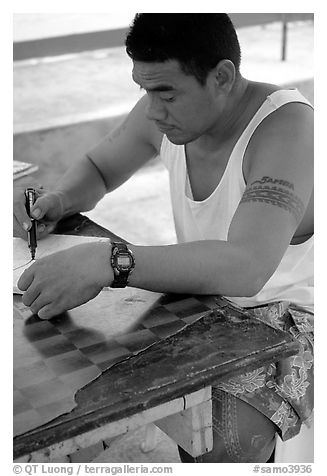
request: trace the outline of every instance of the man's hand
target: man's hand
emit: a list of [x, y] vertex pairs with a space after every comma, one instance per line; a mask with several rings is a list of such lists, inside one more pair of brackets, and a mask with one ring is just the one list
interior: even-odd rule
[[42, 319], [48, 319], [63, 312], [76, 307], [92, 299], [106, 286], [110, 285], [113, 280], [113, 273], [110, 263], [110, 240], [79, 245], [53, 254], [38, 260], [25, 270], [18, 282], [18, 288], [23, 291], [23, 303]]
[[[64, 211], [63, 194], [60, 192], [48, 192], [40, 188], [35, 188], [37, 196], [37, 198], [31, 210], [31, 214], [37, 221], [37, 238], [42, 239], [54, 230], [56, 223], [64, 216]], [[14, 228], [14, 235], [27, 240], [27, 232], [31, 226], [31, 221], [26, 211], [24, 189], [19, 188], [14, 190], [14, 218], [13, 222]]]

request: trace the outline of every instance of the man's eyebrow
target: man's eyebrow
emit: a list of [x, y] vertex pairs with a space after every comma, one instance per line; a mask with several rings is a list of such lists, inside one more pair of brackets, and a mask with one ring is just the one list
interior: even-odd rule
[[171, 86], [167, 85], [159, 85], [155, 87], [151, 88], [152, 87], [146, 88], [144, 88], [144, 87], [140, 85], [140, 90], [144, 90], [152, 92], [162, 92], [171, 91], [175, 90], [175, 88]]
[[132, 74], [132, 78], [134, 82], [138, 85], [139, 85], [140, 90], [143, 90], [153, 92], [159, 92], [172, 91], [176, 89], [172, 86], [168, 84], [160, 84], [152, 88], [151, 87], [145, 88], [141, 85], [134, 74], [133, 72]]

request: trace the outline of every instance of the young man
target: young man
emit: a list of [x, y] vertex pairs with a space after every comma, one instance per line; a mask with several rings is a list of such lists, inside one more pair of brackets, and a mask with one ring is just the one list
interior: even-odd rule
[[[297, 434], [302, 422], [309, 419], [313, 407], [312, 344], [313, 292], [312, 287], [313, 221], [313, 111], [307, 100], [296, 90], [283, 90], [277, 85], [249, 81], [240, 75], [240, 49], [234, 28], [226, 14], [141, 14], [136, 16], [126, 40], [126, 49], [133, 62], [133, 79], [146, 93], [122, 124], [68, 171], [52, 192], [40, 191], [34, 207], [34, 217], [39, 220], [40, 239], [51, 231], [57, 221], [68, 214], [92, 209], [103, 196], [123, 183], [137, 170], [154, 156], [159, 155], [169, 170], [172, 201], [178, 244], [166, 246], [136, 246], [119, 243], [81, 245], [39, 260], [23, 273], [18, 285], [24, 291], [23, 302], [42, 318], [47, 319], [95, 297], [104, 286], [122, 287], [126, 285], [162, 292], [224, 295], [235, 305], [253, 309], [258, 318], [271, 325], [289, 332], [301, 342], [301, 352], [296, 356], [216, 385], [213, 389], [214, 435], [214, 450], [196, 461], [207, 462], [266, 462], [273, 451], [276, 430], [285, 440]], [[24, 236], [31, 223], [25, 211], [23, 191], [17, 191], [15, 205], [15, 233]], [[189, 455], [180, 449], [181, 461], [194, 461]], [[111, 254], [116, 257], [110, 266]]]

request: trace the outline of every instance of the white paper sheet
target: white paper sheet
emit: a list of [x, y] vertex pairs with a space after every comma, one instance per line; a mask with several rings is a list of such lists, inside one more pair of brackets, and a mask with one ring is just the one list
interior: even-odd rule
[[[65, 235], [56, 235], [52, 234], [43, 239], [38, 241], [37, 245], [36, 260], [64, 249], [66, 249], [79, 244], [91, 242], [110, 241], [106, 238]], [[24, 270], [26, 269], [32, 264], [30, 251], [26, 241], [20, 238], [14, 237], [13, 240], [13, 294], [22, 294], [22, 291], [18, 290], [17, 283]]]

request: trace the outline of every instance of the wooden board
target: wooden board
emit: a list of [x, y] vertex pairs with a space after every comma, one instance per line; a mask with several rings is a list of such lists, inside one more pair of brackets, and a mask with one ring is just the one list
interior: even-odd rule
[[[265, 362], [272, 361], [294, 354], [298, 351], [298, 344], [285, 333], [272, 328], [226, 304], [218, 298], [208, 297], [162, 296], [147, 314], [149, 321], [153, 320], [157, 309], [161, 307], [170, 313], [173, 309], [177, 319], [188, 322], [195, 319], [193, 323], [166, 339], [157, 341], [146, 350], [117, 363], [92, 382], [75, 394], [76, 407], [70, 412], [40, 427], [16, 437], [14, 441], [14, 450], [15, 458], [91, 431], [108, 424], [112, 424], [196, 391], [228, 376], [259, 367]], [[216, 309], [205, 313], [198, 319], [203, 310], [202, 306], [211, 306], [215, 301]], [[150, 333], [157, 327], [160, 332], [165, 324], [151, 327]], [[175, 326], [177, 321], [172, 321], [169, 325]]]
[[[13, 375], [14, 391], [14, 437], [41, 425], [64, 413], [71, 411], [75, 406], [75, 393], [117, 362], [121, 361], [147, 348], [153, 344], [179, 331], [212, 308], [192, 297], [185, 298], [180, 302], [159, 301], [160, 294], [129, 288], [121, 290], [107, 289], [90, 302], [54, 318], [50, 320], [41, 320], [22, 304], [19, 296], [14, 297], [14, 371]], [[215, 307], [215, 302], [211, 301], [211, 306]]]

